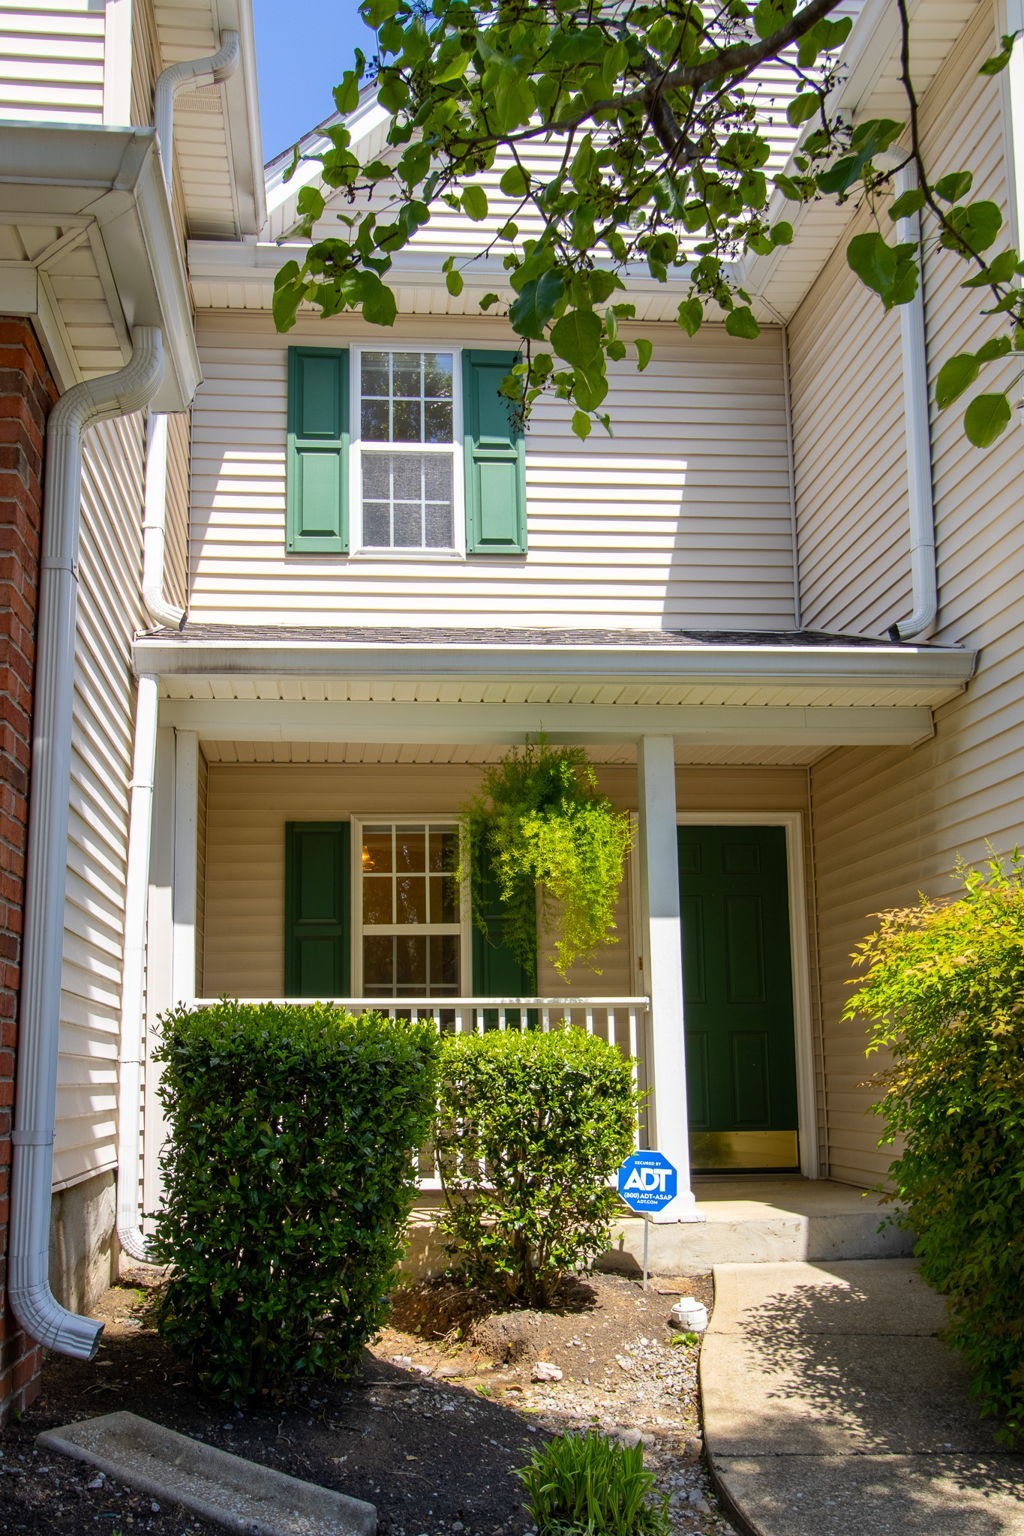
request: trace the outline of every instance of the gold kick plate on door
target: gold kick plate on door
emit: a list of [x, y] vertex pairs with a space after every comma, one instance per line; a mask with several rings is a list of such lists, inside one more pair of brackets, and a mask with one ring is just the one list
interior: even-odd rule
[[773, 1169], [790, 1169], [799, 1167], [798, 1137], [795, 1131], [691, 1132], [689, 1138], [691, 1165], [694, 1171]]

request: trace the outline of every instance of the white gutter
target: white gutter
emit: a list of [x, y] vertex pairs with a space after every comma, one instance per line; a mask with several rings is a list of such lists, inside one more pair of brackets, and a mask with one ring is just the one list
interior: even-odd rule
[[[935, 631], [938, 607], [937, 572], [925, 324], [924, 267], [919, 216], [915, 213], [897, 223], [897, 238], [902, 243], [914, 243], [921, 277], [913, 300], [900, 306], [900, 315], [913, 610], [908, 617], [893, 624], [886, 633], [893, 641], [927, 640]], [[915, 168], [906, 164], [896, 175], [895, 190], [897, 197], [917, 186]]]
[[88, 425], [143, 409], [159, 388], [163, 372], [163, 341], [160, 329], [143, 325], [132, 331], [133, 357], [119, 372], [72, 386], [50, 413], [47, 436], [31, 774], [30, 810], [19, 1031], [18, 1094], [14, 1135], [8, 1289], [12, 1310], [25, 1332], [45, 1346], [78, 1359], [93, 1358], [103, 1325], [70, 1312], [57, 1302], [49, 1288], [48, 1259], [66, 879], [83, 434]]
[[140, 1223], [139, 1188], [141, 1165], [141, 1101], [143, 1060], [146, 911], [149, 876], [158, 715], [158, 680], [153, 674], [139, 676], [129, 823], [120, 1030], [118, 1128], [117, 1228], [120, 1245], [133, 1259], [146, 1262], [150, 1257]]

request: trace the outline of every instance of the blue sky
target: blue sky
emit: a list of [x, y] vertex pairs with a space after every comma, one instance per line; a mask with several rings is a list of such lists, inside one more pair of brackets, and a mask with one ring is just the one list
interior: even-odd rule
[[352, 63], [356, 45], [368, 54], [374, 53], [374, 37], [358, 17], [358, 0], [254, 0], [255, 27], [264, 158], [269, 161], [335, 110], [331, 90]]

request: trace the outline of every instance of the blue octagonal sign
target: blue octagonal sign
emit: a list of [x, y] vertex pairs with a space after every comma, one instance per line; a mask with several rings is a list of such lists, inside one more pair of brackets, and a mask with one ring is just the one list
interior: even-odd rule
[[677, 1169], [660, 1151], [649, 1149], [634, 1153], [621, 1164], [618, 1173], [618, 1191], [623, 1200], [637, 1213], [647, 1213], [659, 1211], [676, 1198], [678, 1187]]

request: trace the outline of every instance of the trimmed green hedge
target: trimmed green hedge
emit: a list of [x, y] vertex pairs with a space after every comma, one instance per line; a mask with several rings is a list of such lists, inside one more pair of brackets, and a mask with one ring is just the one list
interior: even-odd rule
[[502, 1300], [548, 1306], [563, 1275], [586, 1265], [609, 1246], [612, 1223], [621, 1210], [618, 1195], [607, 1183], [633, 1147], [639, 1096], [634, 1084], [631, 1064], [615, 1047], [574, 1027], [546, 1033], [531, 1030], [450, 1036], [443, 1038], [436, 1143], [448, 1209], [439, 1222], [465, 1278]]
[[402, 1228], [414, 1197], [416, 1151], [428, 1138], [434, 1107], [438, 1042], [433, 1026], [395, 1022], [374, 1013], [355, 1017], [324, 1004], [289, 1006], [225, 1002], [209, 1008], [176, 1011], [165, 1017], [157, 1060], [164, 1064], [161, 1094], [171, 1133], [161, 1161], [167, 1190], [153, 1245], [156, 1260], [174, 1267], [157, 1315], [160, 1331], [176, 1352], [190, 1361], [205, 1388], [234, 1400], [281, 1386], [299, 1373], [346, 1373], [386, 1316], [387, 1295], [402, 1248]]

